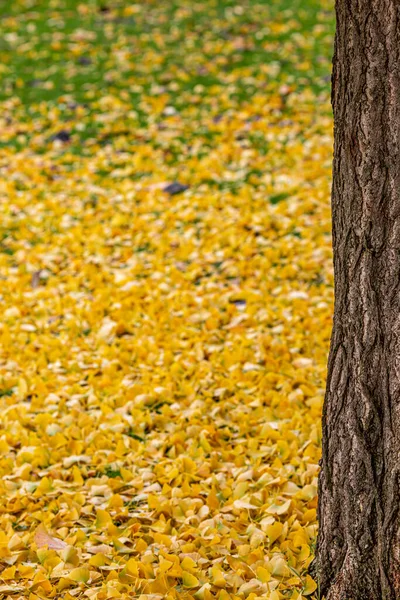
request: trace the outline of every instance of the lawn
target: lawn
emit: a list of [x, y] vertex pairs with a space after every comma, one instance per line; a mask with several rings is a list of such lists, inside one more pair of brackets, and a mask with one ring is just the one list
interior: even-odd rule
[[0, 598], [53, 598], [171, 600], [266, 600], [318, 598], [318, 584], [307, 574], [315, 543], [320, 424], [333, 300], [329, 200], [332, 142], [329, 88], [334, 20], [332, 1], [148, 0], [135, 4], [122, 0], [6, 0], [0, 5], [0, 278]]

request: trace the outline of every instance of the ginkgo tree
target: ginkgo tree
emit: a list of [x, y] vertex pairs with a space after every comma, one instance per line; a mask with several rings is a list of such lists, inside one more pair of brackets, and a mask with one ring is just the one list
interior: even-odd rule
[[394, 600], [400, 597], [399, 462], [400, 448], [400, 172], [400, 6], [398, 0], [336, 0], [337, 26], [333, 64], [332, 89], [335, 129], [332, 205], [335, 284], [335, 306], [323, 419], [323, 453], [319, 487], [319, 513], [320, 529], [317, 547], [316, 571], [322, 595], [329, 600]]

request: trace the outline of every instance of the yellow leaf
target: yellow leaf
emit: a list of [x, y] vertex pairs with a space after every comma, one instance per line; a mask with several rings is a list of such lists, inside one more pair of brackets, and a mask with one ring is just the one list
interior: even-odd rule
[[35, 590], [40, 587], [41, 588], [46, 592], [51, 592], [52, 588], [52, 586], [50, 582], [47, 578], [43, 573], [39, 572], [35, 576], [32, 582], [31, 591]]
[[[26, 579], [24, 578], [29, 579], [33, 577], [35, 572], [35, 570], [33, 566], [20, 564], [18, 567], [19, 575], [20, 573], [21, 578]], [[2, 575], [4, 578], [4, 571]]]
[[302, 517], [302, 522], [305, 523], [311, 523], [316, 521], [316, 509], [314, 508], [315, 509], [310, 509], [304, 512], [303, 516]]
[[102, 509], [98, 509], [97, 512], [96, 524], [96, 528], [102, 529], [108, 527], [108, 526], [113, 524], [112, 519], [109, 513], [106, 511]]
[[[116, 537], [113, 537], [112, 540], [115, 550], [120, 554], [130, 554], [134, 553], [134, 552], [133, 548], [128, 546], [123, 542]], [[110, 527], [114, 527], [113, 525]]]
[[170, 577], [174, 577], [181, 578], [183, 573], [182, 568], [179, 566], [180, 565], [175, 563], [168, 571], [167, 574]]
[[316, 497], [318, 491], [316, 486], [310, 484], [305, 486], [296, 494], [296, 498], [297, 497], [304, 500], [309, 501]]
[[74, 465], [72, 470], [73, 480], [77, 485], [83, 485], [84, 480], [81, 474], [81, 472], [78, 466], [76, 465]]
[[274, 555], [271, 559], [268, 564], [268, 568], [273, 576], [278, 577], [290, 577], [291, 573], [284, 558], [278, 555]]
[[191, 588], [197, 587], [199, 584], [199, 580], [192, 574], [186, 571], [182, 571], [182, 582], [184, 587]]
[[148, 585], [149, 589], [150, 592], [156, 594], [166, 594], [169, 590], [169, 586], [167, 578], [164, 576], [162, 576], [157, 578], [152, 582]]
[[304, 588], [301, 593], [305, 596], [311, 595], [317, 588], [317, 583], [308, 575], [307, 574], [305, 583]]
[[256, 573], [258, 578], [261, 582], [266, 583], [271, 580], [271, 575], [269, 571], [265, 568], [261, 566], [258, 566], [256, 570]]
[[305, 532], [304, 529], [299, 529], [295, 534], [292, 539], [292, 543], [293, 547], [298, 548], [308, 544], [308, 537]]
[[211, 594], [209, 590], [210, 590], [211, 585], [207, 581], [200, 589], [196, 591], [193, 595], [196, 600], [209, 600], [209, 598]]
[[272, 514], [282, 515], [286, 513], [289, 509], [291, 504], [291, 500], [287, 501], [281, 505], [273, 504], [267, 509], [267, 513]]
[[131, 558], [127, 562], [125, 566], [126, 572], [130, 575], [134, 577], [138, 577], [139, 575], [139, 564], [135, 559]]
[[18, 383], [18, 398], [21, 400], [23, 400], [26, 396], [28, 392], [28, 385], [25, 379], [21, 378], [19, 378]]
[[278, 521], [275, 521], [274, 523], [265, 527], [265, 533], [267, 534], [270, 544], [274, 544], [275, 540], [279, 538], [282, 533], [283, 529], [283, 524]]
[[79, 562], [79, 558], [78, 554], [77, 549], [71, 546], [68, 546], [62, 550], [60, 554], [61, 557], [65, 563], [68, 563], [74, 566], [78, 566]]
[[79, 567], [74, 569], [68, 573], [67, 578], [77, 582], [83, 583], [87, 583], [90, 577], [90, 573], [88, 568], [86, 567]]
[[237, 484], [234, 490], [233, 497], [235, 499], [239, 499], [243, 497], [246, 493], [248, 489], [249, 485], [247, 481], [242, 481]]
[[132, 480], [133, 478], [133, 474], [129, 469], [122, 467], [121, 467], [120, 471], [122, 478], [125, 482], [128, 482]]
[[214, 585], [221, 588], [225, 588], [226, 584], [226, 581], [224, 576], [220, 569], [216, 566], [215, 566], [211, 568], [211, 580]]
[[200, 445], [206, 453], [210, 453], [212, 450], [212, 448], [208, 441], [206, 437], [206, 433], [204, 431], [200, 433], [199, 439]]
[[197, 566], [194, 560], [188, 556], [185, 556], [182, 561], [180, 567], [185, 571], [192, 572], [197, 570]]
[[265, 533], [258, 529], [255, 529], [251, 536], [250, 541], [250, 546], [253, 548], [258, 548], [265, 540]]
[[310, 555], [310, 548], [308, 544], [307, 545], [303, 545], [300, 547], [300, 551], [297, 556], [297, 560], [300, 562], [302, 562], [308, 559]]
[[105, 566], [106, 562], [104, 554], [100, 553], [97, 553], [89, 559], [88, 564], [92, 566], [100, 567]]
[[3, 570], [0, 575], [1, 579], [6, 580], [4, 581], [10, 580], [15, 578], [16, 568], [14, 565]]
[[206, 500], [207, 504], [210, 509], [215, 509], [219, 508], [220, 503], [217, 497], [216, 493], [215, 488], [212, 488], [208, 495]]
[[122, 594], [121, 593], [117, 588], [114, 581], [112, 581], [107, 583], [106, 591], [106, 595], [107, 599], [116, 598], [121, 598]]
[[52, 483], [50, 479], [46, 477], [43, 477], [40, 482], [34, 494], [40, 496], [52, 491]]
[[142, 553], [146, 550], [148, 546], [146, 542], [141, 538], [136, 542], [135, 549], [136, 551], [140, 553]]

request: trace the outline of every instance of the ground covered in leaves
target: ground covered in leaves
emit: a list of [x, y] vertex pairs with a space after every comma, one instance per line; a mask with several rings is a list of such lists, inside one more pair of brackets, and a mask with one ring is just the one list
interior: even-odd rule
[[265, 600], [318, 598], [318, 586], [307, 573], [316, 537], [317, 476], [320, 451], [320, 418], [332, 308], [329, 196], [331, 153], [331, 121], [328, 84], [333, 22], [331, 1], [148, 0], [137, 4], [122, 1], [16, 0], [2, 3], [0, 24], [1, 134], [0, 161], [0, 304], [0, 598], [62, 598], [168, 600]]

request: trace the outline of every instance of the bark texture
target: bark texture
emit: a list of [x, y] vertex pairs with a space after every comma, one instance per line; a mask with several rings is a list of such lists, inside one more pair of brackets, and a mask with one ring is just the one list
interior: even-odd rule
[[400, 72], [400, 0], [336, 0], [337, 26], [332, 81], [332, 95], [335, 129], [332, 204], [335, 287], [335, 312], [328, 367], [328, 377], [323, 416], [323, 453], [319, 487], [319, 513], [320, 531], [317, 544], [316, 569], [322, 595], [329, 600], [400, 600], [400, 524], [399, 520], [400, 426]]

